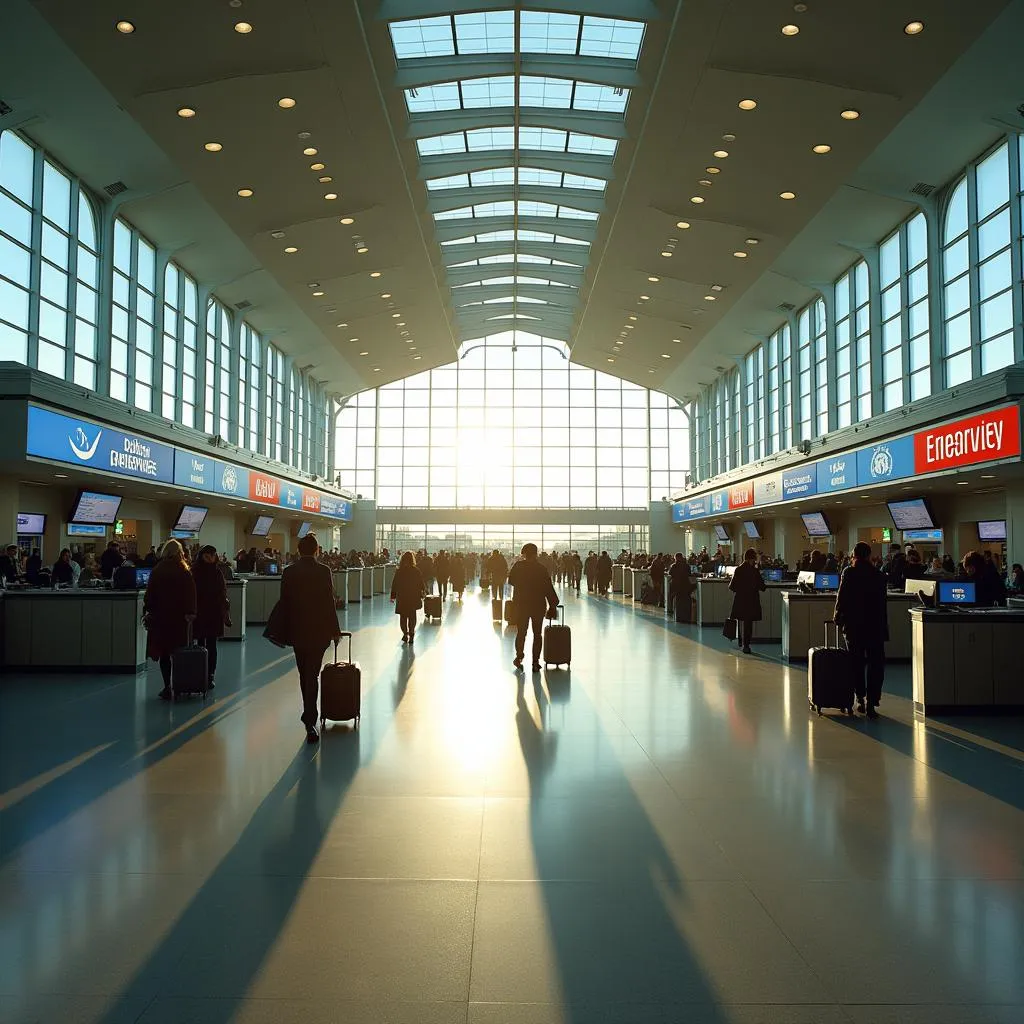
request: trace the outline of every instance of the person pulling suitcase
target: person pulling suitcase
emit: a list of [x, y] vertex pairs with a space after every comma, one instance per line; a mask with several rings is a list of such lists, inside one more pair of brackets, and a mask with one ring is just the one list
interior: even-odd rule
[[533, 628], [533, 672], [539, 672], [543, 641], [542, 628], [547, 605], [546, 617], [552, 619], [556, 618], [559, 601], [548, 572], [538, 559], [538, 550], [536, 544], [528, 543], [522, 547], [522, 558], [511, 567], [508, 580], [514, 589], [514, 606], [517, 623], [515, 667], [520, 670], [523, 664], [527, 630]]

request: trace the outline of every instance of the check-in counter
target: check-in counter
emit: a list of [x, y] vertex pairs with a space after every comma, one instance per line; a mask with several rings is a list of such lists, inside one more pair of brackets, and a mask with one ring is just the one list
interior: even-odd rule
[[373, 567], [368, 566], [364, 566], [361, 571], [361, 582], [362, 588], [361, 595], [363, 599], [372, 599], [374, 582], [373, 579]]
[[641, 597], [645, 584], [650, 581], [650, 575], [647, 569], [630, 569], [633, 578], [630, 595], [632, 603], [634, 607], [642, 605]]
[[372, 567], [373, 579], [373, 595], [383, 594], [385, 589], [385, 565], [376, 565]]
[[144, 592], [101, 589], [68, 590], [26, 589], [5, 591], [2, 601], [4, 628], [4, 665], [8, 669], [57, 670], [65, 671], [79, 669], [134, 672], [146, 667], [146, 632], [141, 622]]
[[246, 599], [248, 586], [247, 580], [236, 578], [226, 582], [229, 610], [229, 618], [231, 625], [225, 626], [224, 640], [242, 640], [246, 637], [247, 603]]
[[1024, 677], [1020, 665], [1020, 642], [1024, 632], [1024, 609], [1015, 607], [950, 611], [923, 608], [919, 605], [911, 608], [913, 701], [916, 712], [926, 715], [968, 713], [1024, 712]]
[[[623, 566], [623, 587], [622, 592], [624, 597], [631, 598], [633, 595], [633, 585], [634, 579], [633, 570], [629, 567]], [[613, 577], [614, 575], [614, 565], [613, 567]]]
[[247, 583], [246, 592], [246, 624], [264, 624], [268, 621], [270, 613], [280, 596], [281, 582], [281, 576], [248, 575], [244, 577]]
[[384, 593], [390, 595], [391, 589], [396, 571], [398, 566], [393, 563], [389, 563], [384, 566]]
[[332, 582], [336, 608], [341, 608], [345, 607], [347, 596], [347, 578], [345, 570], [334, 570], [332, 573]]
[[612, 569], [612, 593], [624, 593], [624, 566], [621, 564], [613, 564]]
[[363, 569], [359, 567], [351, 567], [345, 570], [347, 582], [347, 604], [360, 603], [362, 599], [363, 587], [362, 579], [363, 577]]
[[729, 580], [725, 578], [700, 578], [696, 580], [697, 624], [701, 626], [721, 626], [730, 615], [734, 595], [729, 589]]
[[[823, 645], [825, 625], [833, 621], [836, 593], [805, 593], [798, 590], [785, 590], [783, 594], [782, 619], [782, 656], [785, 661], [806, 661], [808, 648]], [[887, 614], [889, 638], [885, 646], [886, 661], [908, 660], [912, 654], [910, 609], [920, 605], [916, 596], [890, 591], [887, 600]]]

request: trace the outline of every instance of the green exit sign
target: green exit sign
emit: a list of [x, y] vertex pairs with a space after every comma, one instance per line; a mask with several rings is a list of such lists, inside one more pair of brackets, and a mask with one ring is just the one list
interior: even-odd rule
[[892, 530], [889, 528], [882, 528], [882, 541], [887, 543], [892, 541]]

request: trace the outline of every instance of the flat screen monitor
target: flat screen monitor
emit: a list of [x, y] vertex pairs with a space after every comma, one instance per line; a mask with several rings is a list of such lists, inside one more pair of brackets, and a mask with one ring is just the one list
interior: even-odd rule
[[40, 536], [44, 534], [47, 515], [36, 513], [23, 513], [19, 512], [17, 515], [17, 532], [19, 535], [36, 536]]
[[115, 523], [122, 497], [114, 495], [82, 490], [77, 495], [69, 516], [69, 522], [75, 523], [111, 525]]
[[928, 597], [934, 597], [936, 592], [937, 580], [933, 579], [920, 580], [908, 579], [904, 585], [904, 593], [914, 595], [921, 593]]
[[[979, 541], [1005, 541], [1007, 537], [1005, 520], [997, 520], [993, 521], [979, 521], [977, 524]], [[19, 518], [19, 533], [22, 532]]]
[[297, 538], [300, 539], [306, 536], [309, 532], [312, 526], [312, 522], [304, 522], [300, 524], [297, 533]]
[[194, 532], [187, 530], [171, 530], [169, 535], [171, 539], [182, 540], [194, 538]]
[[960, 580], [938, 580], [937, 585], [937, 603], [941, 605], [966, 606], [973, 606], [976, 602], [976, 585], [974, 581]]
[[251, 535], [264, 537], [269, 534], [275, 519], [271, 516], [259, 516], [256, 521], [251, 531]]
[[903, 531], [903, 541], [930, 542], [942, 543], [944, 538], [942, 529], [919, 529], [917, 530], [909, 530]]
[[902, 531], [926, 529], [934, 529], [937, 525], [926, 499], [922, 498], [887, 502], [888, 508], [896, 528]]
[[723, 576], [731, 579], [734, 575], [736, 571], [737, 566], [723, 566]]
[[812, 512], [810, 513], [801, 513], [801, 518], [808, 537], [827, 537], [831, 536], [831, 530], [827, 518], [823, 512]]
[[106, 526], [100, 525], [92, 525], [69, 523], [66, 531], [68, 536], [93, 537], [106, 537]]
[[816, 574], [812, 571], [804, 570], [797, 573], [797, 585], [814, 585]]
[[714, 532], [717, 540], [721, 542], [728, 542], [730, 538], [728, 531], [723, 524], [714, 524]]
[[173, 530], [186, 531], [190, 534], [197, 534], [201, 529], [209, 510], [208, 507], [187, 505], [182, 505], [173, 527]]
[[818, 591], [825, 591], [838, 590], [840, 581], [840, 577], [838, 573], [814, 573], [814, 589]]
[[149, 582], [150, 576], [152, 572], [152, 568], [135, 568], [135, 585], [137, 589], [143, 589], [147, 587]]
[[744, 521], [742, 525], [748, 539], [757, 540], [762, 539], [761, 535], [756, 524], [751, 521]]
[[279, 565], [275, 562], [268, 562], [265, 566], [266, 575], [275, 576], [279, 574]]
[[761, 570], [762, 578], [765, 582], [780, 583], [784, 581], [784, 570], [780, 568], [769, 568]]

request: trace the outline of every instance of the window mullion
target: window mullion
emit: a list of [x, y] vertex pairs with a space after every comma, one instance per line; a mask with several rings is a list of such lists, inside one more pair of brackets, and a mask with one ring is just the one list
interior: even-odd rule
[[980, 297], [978, 256], [979, 252], [978, 231], [976, 164], [972, 166], [967, 175], [967, 217], [969, 308], [971, 347], [971, 378], [976, 379], [981, 376], [981, 360]]
[[44, 158], [41, 150], [34, 148], [33, 153], [32, 209], [31, 213], [30, 246], [31, 253], [30, 260], [28, 335], [27, 342], [27, 364], [34, 368], [38, 368], [41, 289], [42, 255], [42, 203]]
[[1011, 267], [1014, 351], [1014, 362], [1024, 361], [1024, 251], [1024, 227], [1021, 222], [1024, 218], [1024, 183], [1021, 179], [1021, 164], [1024, 159], [1024, 135], [1010, 138], [1008, 155], [1010, 178], [1010, 211]]

